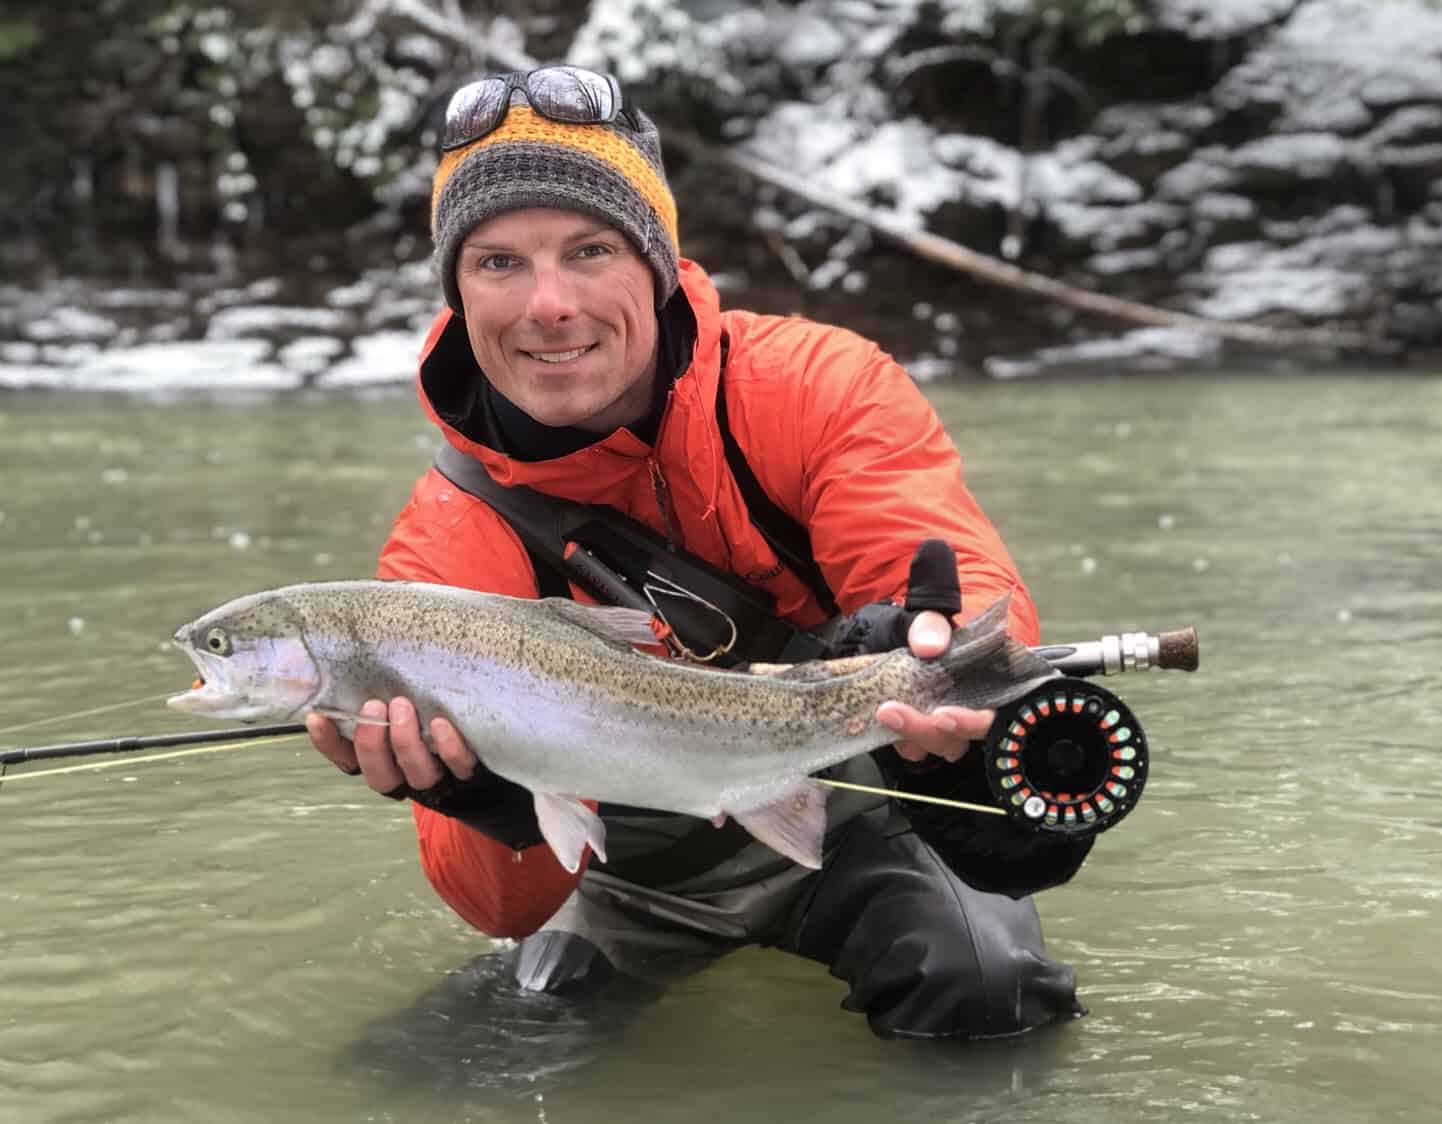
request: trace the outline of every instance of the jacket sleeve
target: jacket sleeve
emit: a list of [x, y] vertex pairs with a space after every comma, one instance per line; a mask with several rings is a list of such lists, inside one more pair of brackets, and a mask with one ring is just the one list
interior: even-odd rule
[[[585, 865], [574, 875], [565, 871], [544, 842], [518, 851], [455, 818], [411, 802], [423, 872], [440, 897], [467, 922], [493, 937], [522, 937], [535, 931], [553, 914], [578, 883]], [[509, 527], [481, 502], [454, 487], [433, 470], [417, 484], [381, 552], [378, 578], [430, 582], [525, 597], [536, 597], [535, 581], [525, 552]]]
[[928, 537], [947, 540], [956, 554], [964, 620], [978, 615], [1000, 597], [1010, 594], [1010, 631], [1021, 643], [1036, 644], [1039, 633], [1035, 608], [1002, 539], [964, 483], [960, 455], [928, 402], [902, 367], [872, 343], [842, 328], [791, 323], [750, 350], [750, 364], [737, 375], [755, 380], [789, 399], [790, 409], [756, 406], [758, 395], [741, 395], [753, 444], [765, 454], [749, 458], [768, 492], [807, 527], [814, 555], [844, 613], [874, 601], [904, 598], [910, 562], [916, 547]]
[[[1036, 644], [1040, 635], [1035, 607], [1000, 536], [963, 482], [961, 458], [930, 405], [901, 366], [872, 344], [844, 330], [814, 326], [804, 335], [805, 346], [792, 349], [784, 380], [769, 379], [763, 358], [750, 374], [792, 396], [792, 409], [756, 416], [759, 425], [793, 425], [792, 433], [772, 431], [762, 438], [769, 453], [755, 462], [771, 471], [767, 488], [807, 526], [815, 556], [845, 613], [877, 600], [903, 600], [912, 554], [923, 539], [940, 537], [954, 548], [962, 594], [962, 617], [972, 619], [1001, 596], [1011, 595], [1009, 630], [1020, 643]], [[1019, 897], [1067, 881], [1084, 861], [1093, 841], [1069, 842], [988, 817], [962, 817], [952, 810], [907, 805], [914, 828], [961, 878], [978, 888]], [[918, 770], [888, 749], [877, 751], [877, 761], [897, 786], [936, 796], [990, 802], [979, 753], [969, 753], [956, 763], [930, 762]], [[778, 463], [777, 451], [796, 457], [790, 466]]]

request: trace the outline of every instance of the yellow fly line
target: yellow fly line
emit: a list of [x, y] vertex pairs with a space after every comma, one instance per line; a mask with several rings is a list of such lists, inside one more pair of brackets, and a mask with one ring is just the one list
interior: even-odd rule
[[[242, 749], [285, 741], [303, 735], [296, 733], [193, 748], [138, 757], [126, 757], [43, 770], [14, 773], [0, 772], [0, 787], [20, 781], [52, 777], [75, 773], [136, 766], [161, 761]], [[898, 799], [922, 802], [976, 812], [1005, 816], [1008, 812], [997, 806], [976, 804], [939, 797], [821, 778], [815, 779], [833, 788], [844, 789]]]
[[247, 748], [284, 741], [303, 735], [299, 734], [287, 734], [269, 738], [253, 739], [149, 755], [142, 757], [128, 757], [98, 762], [91, 762], [47, 770], [0, 774], [0, 787], [19, 781], [36, 779], [92, 770], [99, 770], [134, 766], [164, 760]]
[[991, 805], [983, 805], [927, 795], [820, 778], [813, 778], [830, 787], [845, 789], [884, 796], [898, 799], [929, 803], [976, 812], [1006, 816], [1008, 813], [1002, 808]]

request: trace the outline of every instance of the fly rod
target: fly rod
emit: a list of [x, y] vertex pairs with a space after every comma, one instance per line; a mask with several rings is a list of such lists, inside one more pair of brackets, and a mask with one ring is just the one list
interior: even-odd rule
[[[1198, 641], [1194, 627], [1155, 634], [1142, 632], [1105, 635], [1098, 640], [1073, 644], [1040, 646], [1031, 649], [1066, 676], [1111, 675], [1155, 669], [1195, 670], [1198, 665]], [[304, 733], [304, 724], [297, 723], [151, 735], [131, 736], [0, 750], [0, 767], [34, 761], [121, 753]]]

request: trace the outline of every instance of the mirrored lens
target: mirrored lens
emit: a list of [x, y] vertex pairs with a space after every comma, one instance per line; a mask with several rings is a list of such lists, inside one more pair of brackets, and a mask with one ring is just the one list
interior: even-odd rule
[[447, 106], [442, 149], [447, 150], [462, 146], [492, 131], [504, 116], [509, 96], [509, 86], [502, 78], [488, 78], [469, 84], [456, 91]]
[[621, 100], [618, 84], [610, 76], [577, 67], [557, 66], [538, 69], [526, 78], [526, 94], [533, 108], [550, 119], [563, 122], [587, 124], [612, 122], [619, 112]]

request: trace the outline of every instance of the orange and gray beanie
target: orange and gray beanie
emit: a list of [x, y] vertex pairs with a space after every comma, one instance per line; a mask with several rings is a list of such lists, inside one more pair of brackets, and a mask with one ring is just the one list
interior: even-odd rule
[[458, 314], [464, 313], [455, 275], [461, 245], [472, 229], [493, 216], [513, 210], [535, 207], [556, 208], [593, 216], [622, 232], [638, 249], [656, 275], [656, 307], [664, 305], [678, 287], [678, 240], [675, 202], [665, 178], [658, 133], [650, 118], [631, 108], [611, 124], [567, 124], [541, 117], [518, 97], [497, 129], [470, 143], [442, 155], [433, 180], [432, 227], [436, 262], [448, 306]]

